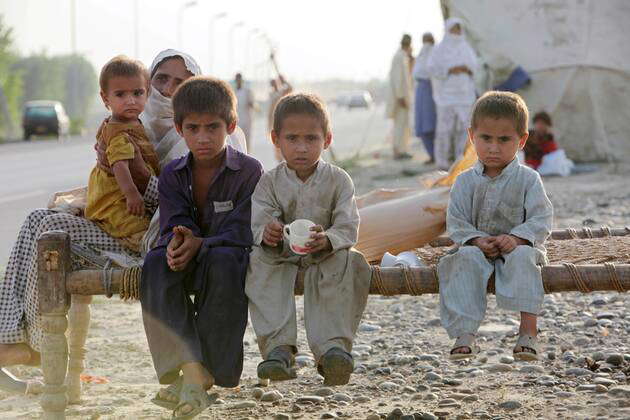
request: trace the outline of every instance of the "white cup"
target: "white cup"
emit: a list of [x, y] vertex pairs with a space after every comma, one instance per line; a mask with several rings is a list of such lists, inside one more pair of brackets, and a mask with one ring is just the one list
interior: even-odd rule
[[309, 220], [305, 219], [297, 219], [290, 224], [284, 226], [284, 233], [285, 239], [289, 242], [291, 250], [296, 254], [300, 255], [304, 255], [308, 254], [309, 249], [305, 246], [307, 242], [311, 241], [311, 235], [316, 232], [310, 231], [310, 228], [316, 225], [316, 224]]

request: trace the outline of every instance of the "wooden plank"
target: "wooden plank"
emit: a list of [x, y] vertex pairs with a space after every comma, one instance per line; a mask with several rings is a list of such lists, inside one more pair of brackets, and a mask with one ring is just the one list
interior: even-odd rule
[[[385, 294], [400, 295], [411, 294], [405, 280], [405, 272], [402, 268], [396, 267], [381, 268], [373, 267], [372, 280], [370, 294], [380, 295], [383, 290], [389, 291]], [[105, 294], [102, 278], [102, 270], [82, 270], [73, 272], [68, 275], [67, 284], [68, 291], [73, 294], [90, 295], [100, 295]], [[549, 265], [542, 268], [542, 278], [548, 293], [559, 292], [579, 291], [578, 286], [574, 280], [569, 269], [563, 265]], [[591, 291], [613, 291], [617, 290], [611, 278], [609, 270], [605, 265], [576, 265], [577, 271]], [[421, 294], [429, 294], [438, 293], [438, 285], [433, 268], [425, 267], [409, 268], [408, 274], [412, 291], [416, 291]], [[625, 290], [630, 290], [630, 264], [620, 264], [615, 266], [616, 273], [622, 286]], [[122, 269], [112, 270], [112, 292], [118, 293], [122, 277]], [[295, 292], [299, 295], [303, 293], [303, 278], [299, 274], [296, 281]], [[378, 275], [384, 288], [379, 288]]]

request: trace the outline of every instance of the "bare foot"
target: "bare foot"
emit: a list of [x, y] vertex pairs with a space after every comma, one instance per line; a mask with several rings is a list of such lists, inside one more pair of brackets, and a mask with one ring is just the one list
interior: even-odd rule
[[14, 344], [0, 344], [0, 366], [27, 365], [39, 363], [39, 354], [33, 350], [26, 343], [18, 343]]
[[[530, 313], [525, 312], [521, 312], [521, 321], [519, 329], [519, 335], [527, 335], [533, 337], [537, 337], [537, 315]], [[521, 352], [536, 353], [535, 349], [527, 347], [518, 346], [514, 348], [514, 352], [517, 353]]]

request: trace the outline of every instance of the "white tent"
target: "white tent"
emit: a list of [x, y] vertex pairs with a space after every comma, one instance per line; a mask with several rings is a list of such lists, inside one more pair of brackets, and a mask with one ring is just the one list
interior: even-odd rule
[[543, 109], [551, 114], [557, 139], [571, 158], [582, 161], [605, 160], [630, 160], [630, 0], [441, 0], [444, 17], [456, 16], [465, 20], [468, 39], [486, 64], [479, 83], [485, 90], [503, 81], [517, 64], [523, 67], [531, 76], [533, 83], [517, 92], [524, 96], [532, 114]]

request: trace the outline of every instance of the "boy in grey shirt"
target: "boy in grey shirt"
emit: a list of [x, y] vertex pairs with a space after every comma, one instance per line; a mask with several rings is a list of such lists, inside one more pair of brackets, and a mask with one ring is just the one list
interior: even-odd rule
[[451, 338], [457, 338], [449, 357], [456, 360], [470, 357], [478, 352], [475, 342], [475, 335], [485, 315], [487, 282], [494, 272], [497, 303], [499, 307], [521, 312], [519, 338], [514, 349], [514, 357], [525, 360], [537, 360], [539, 352], [537, 345], [537, 315], [541, 307], [544, 295], [540, 267], [546, 261], [546, 252], [543, 244], [551, 232], [553, 214], [551, 203], [547, 197], [540, 177], [537, 172], [519, 163], [516, 154], [527, 142], [528, 109], [522, 98], [516, 94], [504, 92], [488, 92], [478, 99], [473, 108], [468, 138], [476, 149], [478, 160], [474, 167], [461, 174], [452, 189], [447, 214], [447, 230], [452, 240], [460, 246], [457, 251], [442, 258], [438, 266], [442, 323]]

